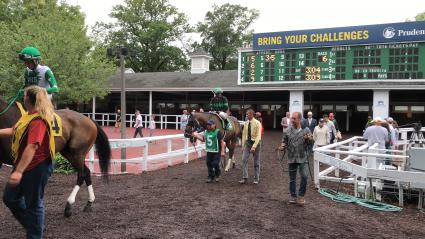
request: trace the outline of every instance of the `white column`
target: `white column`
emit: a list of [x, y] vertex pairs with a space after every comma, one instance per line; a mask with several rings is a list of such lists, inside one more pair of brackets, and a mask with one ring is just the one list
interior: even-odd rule
[[93, 96], [92, 101], [92, 119], [95, 120], [95, 112], [96, 98], [97, 97]]
[[389, 90], [374, 90], [373, 95], [373, 104], [372, 108], [373, 112], [373, 118], [377, 117], [386, 118], [389, 116]]
[[152, 91], [149, 91], [149, 118], [150, 120], [150, 116], [152, 115]]
[[299, 112], [302, 114], [303, 114], [304, 96], [303, 91], [290, 91], [289, 102], [289, 111], [292, 115], [293, 112]]

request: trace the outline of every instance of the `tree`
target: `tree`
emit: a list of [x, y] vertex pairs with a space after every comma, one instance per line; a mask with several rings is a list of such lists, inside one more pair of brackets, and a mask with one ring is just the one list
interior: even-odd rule
[[56, 0], [46, 0], [30, 1], [26, 0], [17, 5], [11, 4], [0, 5], [6, 9], [10, 8], [20, 14], [10, 14], [0, 20], [0, 32], [2, 36], [0, 56], [3, 61], [0, 67], [0, 92], [10, 97], [15, 94], [23, 84], [24, 65], [16, 57], [18, 52], [23, 48], [30, 45], [39, 48], [42, 55], [42, 64], [48, 65], [52, 70], [57, 78], [60, 91], [54, 98], [55, 102], [66, 103], [87, 103], [94, 96], [102, 97], [106, 95], [109, 88], [108, 81], [116, 69], [110, 61], [106, 58], [106, 54], [101, 55], [96, 52], [98, 48], [95, 42], [86, 35], [87, 30], [84, 24], [84, 16], [80, 11], [79, 7], [71, 6], [63, 3], [59, 5]]
[[237, 48], [242, 47], [243, 43], [251, 41], [252, 31], [248, 29], [250, 26], [259, 15], [259, 11], [238, 5], [227, 4], [221, 6], [213, 5], [213, 11], [206, 12], [205, 21], [197, 24], [197, 30], [201, 33], [202, 41], [200, 44], [196, 42], [195, 47], [199, 46], [210, 53], [214, 59], [211, 62], [211, 68], [219, 70], [230, 69], [237, 69]]
[[124, 46], [131, 50], [134, 56], [127, 59], [126, 66], [131, 68], [137, 72], [150, 72], [183, 70], [188, 68], [188, 62], [184, 53], [181, 49], [172, 44], [182, 37], [182, 35], [190, 29], [188, 24], [186, 15], [177, 11], [177, 8], [169, 4], [167, 0], [125, 0], [125, 4], [114, 6], [110, 16], [116, 20], [116, 23], [108, 24], [98, 22], [94, 28], [94, 34], [97, 38], [102, 40], [105, 46], [109, 47]]
[[421, 12], [423, 13], [420, 13], [415, 16], [415, 20], [418, 21], [425, 21], [425, 12]]

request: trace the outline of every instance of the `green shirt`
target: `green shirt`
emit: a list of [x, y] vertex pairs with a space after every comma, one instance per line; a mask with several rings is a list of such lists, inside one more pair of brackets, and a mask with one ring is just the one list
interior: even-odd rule
[[221, 148], [221, 144], [220, 143], [222, 138], [221, 133], [219, 129], [216, 129], [212, 131], [206, 130], [204, 136], [206, 144], [206, 152], [215, 153], [219, 153]]

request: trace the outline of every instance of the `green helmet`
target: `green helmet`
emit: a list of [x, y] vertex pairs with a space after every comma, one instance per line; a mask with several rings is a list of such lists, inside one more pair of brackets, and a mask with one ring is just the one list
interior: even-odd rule
[[24, 60], [41, 60], [41, 56], [39, 50], [37, 48], [33, 47], [25, 47], [18, 55], [19, 59]]
[[219, 87], [217, 87], [213, 89], [213, 93], [218, 94], [223, 93], [222, 89]]

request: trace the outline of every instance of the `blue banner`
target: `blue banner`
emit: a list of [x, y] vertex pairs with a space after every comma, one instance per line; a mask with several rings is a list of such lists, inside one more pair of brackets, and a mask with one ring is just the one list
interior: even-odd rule
[[420, 22], [414, 22], [394, 23], [374, 25], [357, 26], [347, 27], [333, 28], [279, 32], [265, 33], [257, 33], [253, 35], [253, 49], [259, 51], [263, 50], [318, 47], [345, 45], [381, 44], [391, 43], [408, 42], [425, 42], [425, 21]]

